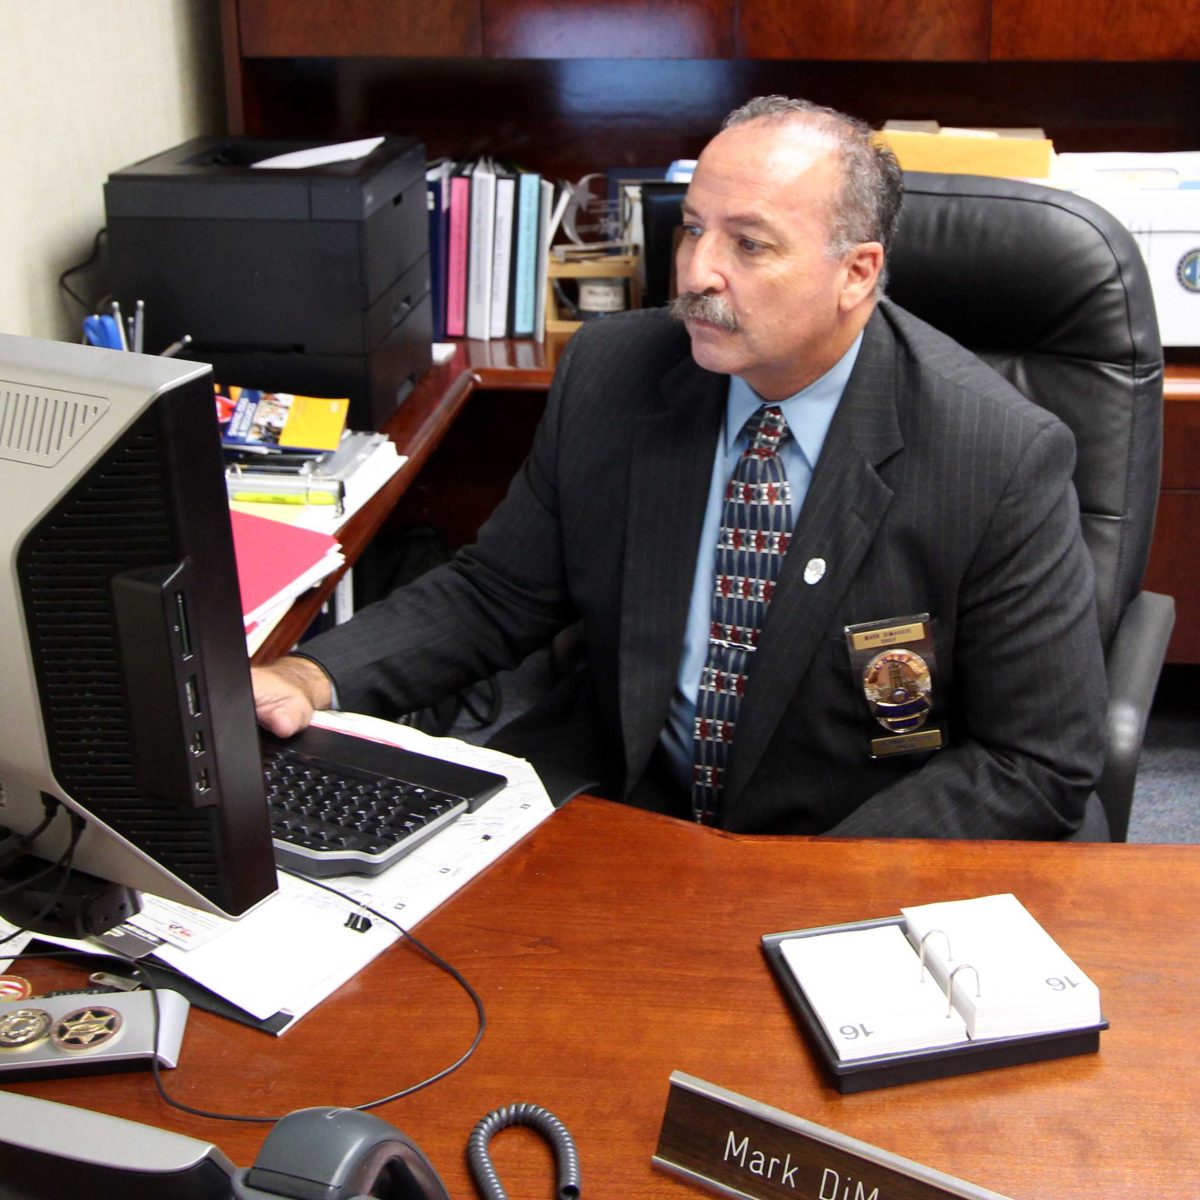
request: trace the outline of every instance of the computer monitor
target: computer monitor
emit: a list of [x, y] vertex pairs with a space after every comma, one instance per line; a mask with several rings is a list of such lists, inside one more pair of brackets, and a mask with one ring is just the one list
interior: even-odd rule
[[[276, 878], [209, 366], [0, 333], [0, 823], [0, 915], [25, 925], [55, 880], [43, 864], [69, 865], [70, 873], [53, 885], [62, 907], [74, 896], [87, 896], [88, 876], [211, 911], [238, 916], [275, 890]], [[88, 923], [123, 920], [120, 903], [108, 913], [101, 902]]]
[[679, 182], [647, 181], [642, 184], [643, 256], [644, 260], [645, 284], [643, 291], [643, 304], [647, 307], [657, 307], [665, 305], [675, 297], [674, 278], [674, 259], [682, 224], [681, 205], [687, 190], [687, 184]]

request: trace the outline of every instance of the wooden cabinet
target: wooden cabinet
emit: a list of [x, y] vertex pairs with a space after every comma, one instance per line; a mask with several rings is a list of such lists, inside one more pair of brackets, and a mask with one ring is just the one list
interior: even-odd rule
[[1200, 58], [1200, 4], [1195, 0], [1091, 0], [1084, 6], [1073, 0], [991, 0], [992, 22], [992, 57], [996, 59], [1141, 61], [1146, 60], [1192, 60]]
[[1176, 625], [1167, 655], [1169, 662], [1200, 663], [1200, 367], [1179, 367], [1169, 373], [1164, 411], [1164, 437], [1162, 481], [1154, 540], [1145, 580], [1146, 588], [1173, 596], [1176, 602]]
[[765, 0], [744, 0], [736, 7], [725, 0], [625, 0], [621, 3], [573, 0], [338, 0], [221, 0], [235, 24], [242, 57], [483, 57], [507, 59], [580, 58], [802, 60], [923, 62], [1193, 60], [1200, 57], [1200, 11], [1195, 0], [1092, 0], [1085, 8], [1068, 0]]
[[739, 9], [740, 54], [747, 59], [807, 59], [919, 61], [983, 61], [989, 54], [989, 0], [842, 0], [838, 4], [822, 0], [744, 0]]
[[572, 59], [581, 58], [688, 59], [728, 58], [734, 55], [733, 6], [726, 0], [672, 0], [668, 3], [638, 2], [608, 5], [589, 0], [483, 0], [483, 53], [492, 58]]
[[236, 21], [241, 57], [446, 57], [479, 55], [482, 50], [480, 0], [340, 0], [334, 5], [325, 0], [224, 0], [223, 19]]

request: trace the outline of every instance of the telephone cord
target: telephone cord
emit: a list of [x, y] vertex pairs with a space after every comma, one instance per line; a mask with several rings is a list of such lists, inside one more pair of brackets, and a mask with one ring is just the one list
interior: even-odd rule
[[467, 1148], [468, 1163], [477, 1188], [484, 1200], [509, 1200], [491, 1161], [489, 1145], [494, 1134], [513, 1125], [524, 1125], [534, 1128], [549, 1142], [555, 1153], [558, 1174], [556, 1200], [577, 1200], [581, 1193], [578, 1155], [574, 1141], [566, 1126], [550, 1111], [537, 1105], [522, 1103], [503, 1107], [493, 1111], [479, 1121], [470, 1135]]

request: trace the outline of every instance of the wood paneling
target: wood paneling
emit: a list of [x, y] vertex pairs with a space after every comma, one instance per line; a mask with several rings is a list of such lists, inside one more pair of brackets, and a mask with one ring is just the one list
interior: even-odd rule
[[591, 0], [484, 0], [484, 53], [490, 57], [509, 58], [729, 58], [734, 52], [733, 6], [725, 0], [673, 0], [669, 3], [656, 3], [652, 0], [627, 0], [620, 4], [598, 4]]
[[997, 59], [1193, 60], [1200, 56], [1200, 7], [1195, 0], [1092, 0], [1083, 6], [1074, 0], [992, 0], [992, 56]]
[[833, 105], [876, 125], [890, 117], [933, 118], [950, 125], [1040, 125], [1062, 150], [1183, 149], [1200, 145], [1200, 64], [874, 63], [857, 70], [836, 62], [697, 60], [565, 60], [256, 58], [242, 60], [248, 135], [308, 137], [365, 135], [386, 131], [422, 137], [431, 156], [467, 157], [485, 152], [525, 163], [556, 178], [577, 178], [585, 172], [620, 166], [663, 166], [678, 157], [694, 157], [729, 110], [755, 95], [779, 92]]
[[823, 0], [744, 0], [739, 11], [740, 36], [739, 53], [747, 58], [782, 59], [981, 61], [989, 56], [989, 0], [841, 0], [836, 4]]
[[[1144, 583], [1145, 588], [1173, 596], [1176, 603], [1176, 624], [1166, 659], [1174, 663], [1200, 663], [1200, 538], [1196, 535], [1200, 527], [1200, 397], [1168, 399], [1164, 405], [1164, 433], [1162, 483], [1153, 544]], [[1200, 367], [1176, 367], [1174, 386], [1181, 390], [1183, 383], [1194, 384], [1200, 380]]]
[[1174, 361], [1197, 353], [1192, 350], [1171, 352], [1173, 366], [1168, 372], [1164, 387], [1166, 398], [1163, 420], [1164, 440], [1162, 471], [1162, 486], [1166, 489], [1190, 489], [1200, 491], [1200, 366], [1189, 363], [1182, 365]]
[[1176, 604], [1176, 622], [1166, 660], [1173, 663], [1200, 663], [1200, 541], [1196, 538], [1200, 525], [1200, 490], [1166, 490], [1160, 496], [1153, 544], [1144, 583], [1145, 589], [1173, 596]]
[[244, 57], [365, 56], [394, 56], [403, 57], [477, 55], [481, 52], [480, 0], [432, 0], [424, 3], [359, 0], [241, 0], [238, 6], [241, 52]]
[[1194, 0], [1096, 0], [1084, 10], [1066, 0], [806, 0], [743, 0], [737, 7], [722, 0], [625, 0], [621, 4], [574, 0], [341, 0], [222, 0], [225, 7], [236, 5], [241, 57], [402, 57], [474, 56], [569, 59], [573, 58], [698, 59], [724, 58], [883, 61], [1088, 60], [1193, 60], [1200, 57], [1200, 13]]

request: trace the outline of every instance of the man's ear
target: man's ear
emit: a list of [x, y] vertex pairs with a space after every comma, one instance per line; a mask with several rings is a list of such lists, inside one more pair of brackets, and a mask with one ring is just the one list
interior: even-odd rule
[[851, 312], [866, 300], [874, 298], [876, 286], [884, 262], [884, 251], [881, 243], [872, 241], [858, 244], [847, 254], [844, 264], [845, 272], [840, 299], [840, 306], [843, 312]]

